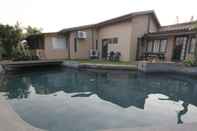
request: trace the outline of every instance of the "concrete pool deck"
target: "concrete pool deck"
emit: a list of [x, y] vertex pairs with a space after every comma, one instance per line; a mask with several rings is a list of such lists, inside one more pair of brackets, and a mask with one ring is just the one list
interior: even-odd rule
[[102, 131], [197, 131], [197, 123], [189, 123], [191, 124], [176, 125], [160, 126], [156, 127], [158, 126], [152, 127], [143, 127], [131, 128], [127, 128], [113, 129], [99, 130]]
[[147, 73], [177, 73], [189, 75], [193, 75], [196, 76], [197, 74], [197, 67], [194, 67], [186, 66], [182, 63], [170, 62], [155, 62], [143, 61], [139, 61], [137, 66], [139, 71], [141, 71]]
[[[0, 131], [47, 131], [45, 130], [36, 128], [27, 123], [18, 116], [6, 100], [1, 96], [0, 97]], [[162, 126], [150, 127], [146, 127], [128, 128], [110, 129], [102, 130], [98, 130], [101, 131], [197, 131], [197, 123], [189, 123], [191, 124], [175, 125]]]
[[60, 60], [56, 59], [58, 60], [37, 60], [21, 61], [1, 61], [0, 64], [2, 69], [4, 69], [4, 71], [8, 71], [13, 69], [22, 68], [32, 67], [45, 66], [45, 67], [49, 66], [53, 66], [62, 65], [63, 61], [64, 60]]
[[44, 130], [33, 127], [29, 124], [27, 123], [18, 116], [6, 100], [0, 96], [0, 131], [46, 131]]

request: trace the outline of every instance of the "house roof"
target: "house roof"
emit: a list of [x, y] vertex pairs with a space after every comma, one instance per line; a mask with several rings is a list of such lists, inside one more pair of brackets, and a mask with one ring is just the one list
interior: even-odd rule
[[197, 31], [196, 29], [178, 29], [174, 30], [168, 30], [162, 31], [151, 33], [145, 34], [144, 37], [148, 37], [152, 38], [161, 37], [174, 36], [174, 35], [178, 36], [189, 35], [195, 35]]
[[155, 20], [157, 25], [160, 27], [160, 23], [154, 11], [152, 10], [148, 10], [150, 11], [145, 11], [135, 12], [125, 15], [110, 19], [96, 24], [94, 24], [82, 26], [70, 28], [67, 28], [60, 31], [61, 32], [65, 32], [74, 31], [86, 29], [97, 27], [99, 27], [110, 24], [114, 24], [120, 22], [128, 20], [136, 16], [144, 15], [148, 15], [148, 14], [152, 15]]
[[125, 15], [121, 16], [108, 20], [98, 23], [97, 26], [101, 26], [109, 24], [112, 24], [123, 21], [130, 19], [136, 16], [145, 15], [151, 14], [155, 20], [157, 25], [160, 26], [160, 23], [154, 11], [155, 10], [150, 10], [146, 11], [135, 12]]
[[74, 31], [88, 29], [94, 27], [95, 27], [96, 24], [89, 24], [91, 25], [86, 25], [75, 27], [67, 28], [60, 31], [58, 32], [63, 32]]
[[197, 19], [196, 21], [193, 21], [181, 23], [175, 24], [164, 26], [161, 27], [160, 30], [163, 31], [176, 30], [180, 30], [189, 29], [193, 28], [193, 25], [197, 23]]
[[56, 36], [60, 33], [58, 32], [44, 32], [46, 33], [42, 33], [31, 35], [26, 37], [25, 39], [34, 39], [39, 37], [48, 36]]

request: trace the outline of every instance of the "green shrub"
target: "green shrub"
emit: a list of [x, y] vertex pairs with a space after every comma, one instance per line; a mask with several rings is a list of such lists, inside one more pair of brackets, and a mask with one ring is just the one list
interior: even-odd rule
[[187, 56], [183, 63], [187, 66], [196, 66], [196, 63], [194, 57], [192, 55], [188, 55], [190, 56]]
[[186, 66], [194, 66], [194, 62], [190, 60], [185, 60], [184, 63]]
[[36, 54], [34, 54], [28, 46], [27, 43], [18, 43], [16, 47], [13, 47], [12, 51], [13, 49], [12, 56], [13, 56], [12, 59], [14, 61], [21, 61], [34, 60], [38, 60], [38, 56], [37, 58]]

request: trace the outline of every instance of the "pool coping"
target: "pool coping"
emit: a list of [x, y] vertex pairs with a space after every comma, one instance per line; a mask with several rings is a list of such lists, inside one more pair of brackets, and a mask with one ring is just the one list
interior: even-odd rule
[[62, 65], [62, 66], [71, 68], [80, 69], [98, 69], [113, 70], [137, 70], [137, 65], [132, 64], [134, 65], [119, 64], [109, 64], [93, 63], [82, 63], [75, 61], [64, 61]]
[[[111, 70], [117, 70], [134, 71], [138, 71], [146, 73], [174, 73], [190, 75], [197, 76], [197, 67], [187, 67], [181, 64], [173, 62], [153, 62], [143, 61], [139, 61], [135, 64], [113, 64], [95, 63], [82, 63], [78, 61], [72, 60], [65, 60], [63, 61], [62, 62], [61, 67], [71, 68], [78, 69], [86, 69]], [[3, 68], [3, 64], [0, 63], [0, 75], [3, 74], [5, 74], [7, 70], [6, 70]], [[16, 68], [12, 69], [14, 70], [18, 69]], [[30, 65], [29, 67], [31, 67]], [[11, 69], [10, 71], [12, 71]]]
[[145, 73], [171, 73], [182, 74], [186, 75], [197, 76], [197, 67], [193, 67], [185, 66], [185, 65], [181, 63], [171, 62], [153, 62], [143, 61], [139, 61], [137, 65], [138, 70]]
[[28, 123], [26, 122], [21, 118], [20, 117], [12, 108], [10, 104], [8, 103], [6, 99], [4, 99], [1, 95], [0, 98], [0, 125], [1, 129], [0, 130], [3, 131], [45, 131], [47, 130], [40, 129], [32, 126]]

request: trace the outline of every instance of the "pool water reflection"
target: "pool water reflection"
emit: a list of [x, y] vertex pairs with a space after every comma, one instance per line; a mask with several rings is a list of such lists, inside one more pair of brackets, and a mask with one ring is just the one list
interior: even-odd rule
[[14, 110], [27, 122], [36, 127], [53, 131], [60, 131], [64, 130], [73, 131], [91, 131], [112, 128], [126, 128], [142, 126], [150, 126], [168, 124], [182, 124], [186, 123], [197, 122], [197, 80], [189, 77], [177, 75], [155, 74], [147, 75], [136, 72], [123, 72], [101, 71], [94, 71], [58, 70], [54, 71], [30, 72], [21, 74], [9, 75], [4, 79], [0, 88], [1, 94], [8, 99]]

